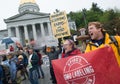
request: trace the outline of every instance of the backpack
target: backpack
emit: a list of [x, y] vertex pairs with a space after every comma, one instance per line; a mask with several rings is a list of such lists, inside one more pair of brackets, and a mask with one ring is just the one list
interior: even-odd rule
[[3, 71], [3, 75], [2, 80], [3, 84], [8, 84], [8, 82], [10, 79], [10, 70], [8, 66], [4, 65], [0, 65], [1, 66]]
[[114, 44], [116, 47], [119, 54], [120, 56], [120, 49], [118, 43], [118, 42], [114, 36], [110, 36], [110, 40], [113, 41], [109, 44], [113, 43], [114, 43]]
[[[111, 41], [109, 44], [113, 44], [112, 43], [116, 46], [119, 56], [120, 54], [120, 47], [119, 49], [120, 45], [119, 47], [118, 42], [114, 36], [111, 36], [109, 37]], [[92, 50], [91, 47], [91, 45], [93, 45], [97, 47], [99, 46], [92, 44], [91, 44], [87, 42], [89, 45], [90, 46], [90, 50]]]

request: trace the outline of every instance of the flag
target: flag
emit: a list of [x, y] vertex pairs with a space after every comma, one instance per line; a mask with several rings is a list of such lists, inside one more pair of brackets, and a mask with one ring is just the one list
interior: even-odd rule
[[94, 51], [93, 51], [83, 54], [81, 54], [73, 56], [69, 56], [69, 57], [56, 60], [53, 60], [52, 62], [56, 79], [57, 80], [57, 84], [120, 84], [120, 68], [118, 64], [113, 51], [111, 47], [106, 47], [98, 49]]

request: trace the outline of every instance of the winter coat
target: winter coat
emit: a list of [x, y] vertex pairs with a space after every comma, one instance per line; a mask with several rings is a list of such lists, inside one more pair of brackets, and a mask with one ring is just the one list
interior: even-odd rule
[[14, 47], [12, 46], [10, 46], [10, 52], [14, 51]]
[[3, 84], [2, 81], [3, 74], [3, 70], [1, 66], [0, 67], [0, 84]]
[[75, 48], [70, 51], [66, 53], [63, 52], [62, 54], [62, 58], [68, 57], [69, 56], [73, 56], [79, 54], [81, 54], [80, 50], [76, 48]]
[[23, 53], [20, 55], [22, 55], [24, 59], [23, 60], [25, 67], [28, 65], [28, 60], [27, 56]]
[[10, 70], [10, 77], [11, 75], [10, 79], [12, 80], [15, 80], [16, 74], [17, 69], [15, 61], [14, 62], [13, 57], [11, 60], [7, 60], [2, 62], [2, 64], [8, 66]]
[[[119, 54], [116, 46], [115, 45], [111, 40], [109, 34], [105, 33], [105, 36], [104, 41], [101, 45], [97, 46], [96, 45], [96, 44], [91, 41], [88, 43], [86, 48], [85, 52], [90, 52], [88, 51], [96, 50], [96, 49], [104, 47], [106, 45], [110, 45], [112, 48], [115, 54], [115, 56], [120, 67], [120, 54]], [[118, 43], [120, 49], [120, 36], [115, 36], [116, 39]], [[111, 42], [112, 42], [112, 43], [111, 44]]]
[[16, 64], [17, 70], [21, 70], [26, 67], [25, 66], [25, 65], [23, 61], [22, 59], [22, 61], [18, 61]]
[[[52, 60], [57, 59], [58, 59], [59, 53], [59, 52], [55, 50], [55, 47], [51, 47], [51, 50], [53, 51], [47, 52], [44, 53], [47, 55], [48, 55], [50, 64], [50, 67], [52, 67], [52, 63], [51, 65]], [[52, 50], [52, 49], [53, 49], [54, 50]]]
[[38, 63], [39, 59], [38, 55], [35, 53], [33, 53], [31, 60], [33, 61], [31, 63], [33, 68], [34, 68], [38, 67]]
[[38, 58], [39, 56], [39, 60], [38, 64], [41, 65], [43, 63], [42, 59], [42, 55], [38, 52], [37, 51]]

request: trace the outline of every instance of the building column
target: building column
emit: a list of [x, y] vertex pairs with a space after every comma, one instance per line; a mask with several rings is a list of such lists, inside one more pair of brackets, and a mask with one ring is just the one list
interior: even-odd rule
[[18, 25], [16, 28], [15, 26], [16, 33], [16, 37], [20, 39], [20, 33]]
[[24, 27], [25, 39], [26, 40], [28, 41], [29, 44], [29, 39], [27, 26], [26, 24]]
[[46, 36], [45, 35], [45, 31], [44, 28], [43, 23], [40, 23], [41, 31], [42, 37]]
[[45, 36], [45, 32], [44, 28], [43, 23], [40, 23], [41, 33], [43, 38]]
[[50, 22], [47, 23], [48, 27], [49, 35], [52, 36], [53, 35], [52, 28]]
[[35, 24], [33, 24], [32, 27], [34, 40], [37, 40], [37, 34]]
[[8, 36], [11, 37], [12, 35], [11, 28], [10, 27], [6, 28], [8, 29]]

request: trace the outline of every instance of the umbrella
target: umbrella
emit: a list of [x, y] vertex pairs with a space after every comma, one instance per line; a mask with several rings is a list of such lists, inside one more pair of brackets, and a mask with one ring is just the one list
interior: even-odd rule
[[10, 44], [15, 42], [9, 37], [5, 38], [2, 39], [2, 44], [5, 43], [6, 44]]
[[20, 40], [16, 37], [6, 37], [1, 40], [2, 45], [3, 43], [7, 46], [5, 47], [8, 48], [8, 45], [12, 43], [14, 43]]

